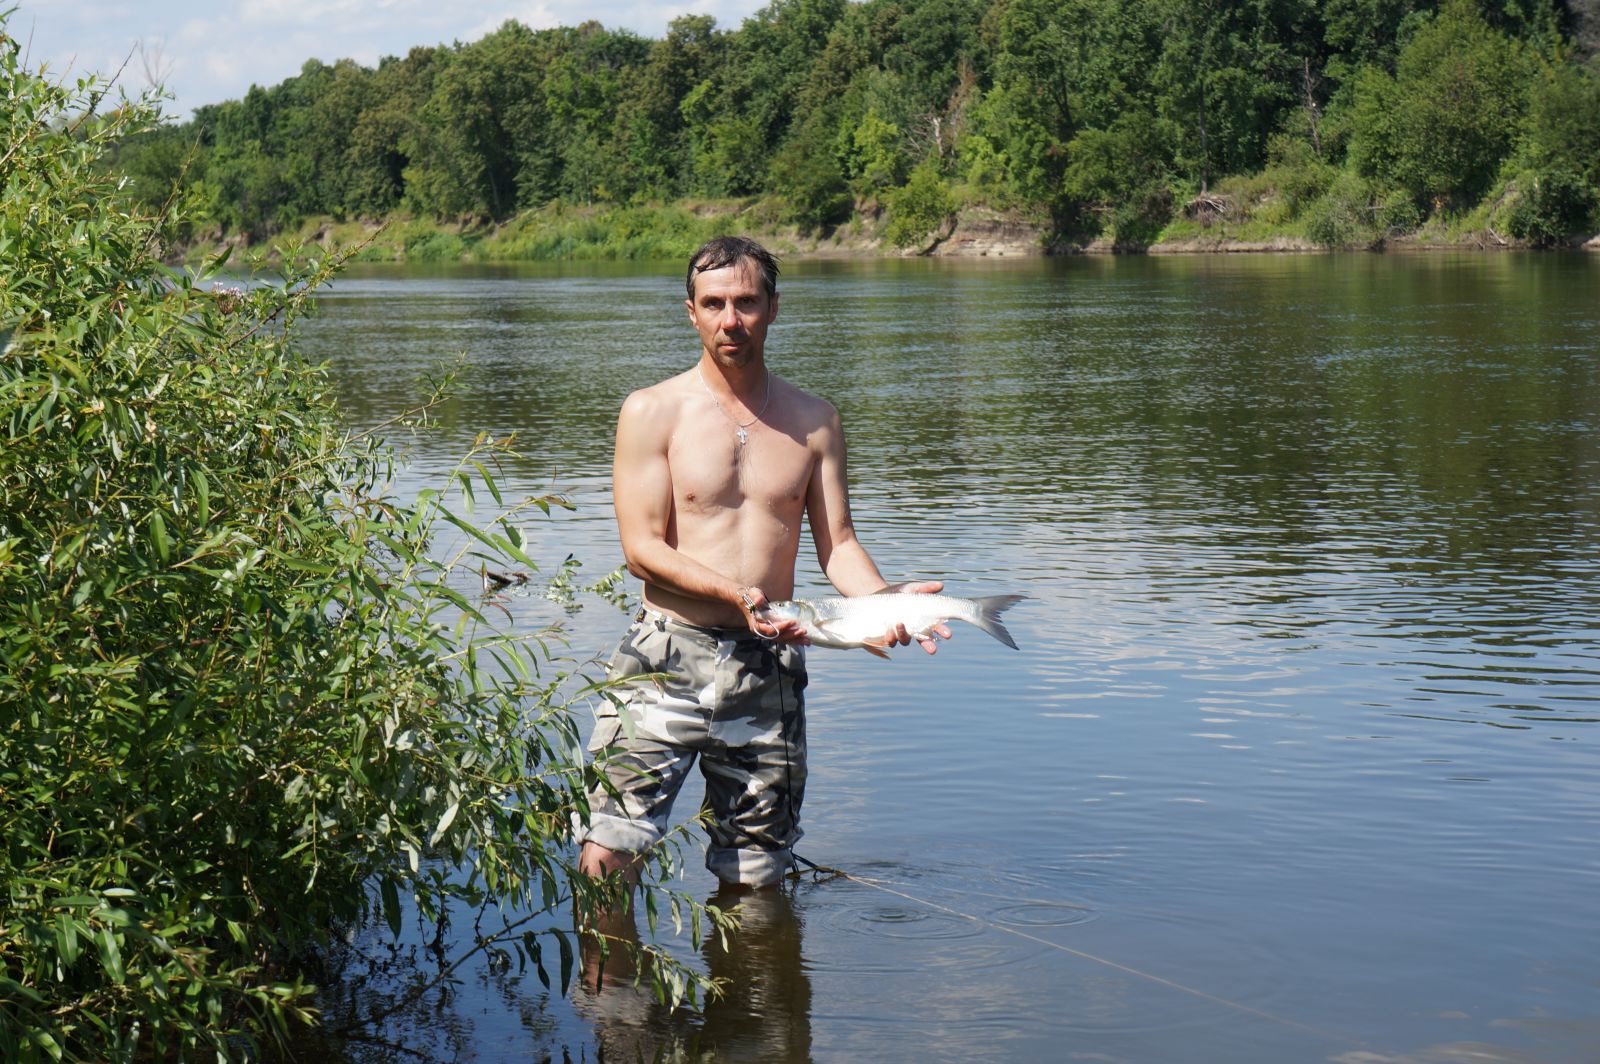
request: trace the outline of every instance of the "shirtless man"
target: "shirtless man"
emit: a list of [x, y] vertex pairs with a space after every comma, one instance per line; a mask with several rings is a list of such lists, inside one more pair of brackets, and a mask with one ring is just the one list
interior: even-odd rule
[[[627, 397], [618, 420], [613, 482], [617, 526], [629, 570], [644, 581], [644, 610], [625, 636], [610, 664], [612, 678], [664, 672], [663, 685], [635, 684], [598, 713], [591, 751], [608, 750], [607, 774], [622, 800], [596, 790], [578, 867], [586, 874], [636, 873], [637, 856], [662, 838], [676, 793], [698, 753], [711, 816], [706, 866], [725, 883], [757, 888], [777, 884], [790, 866], [806, 772], [803, 703], [805, 630], [792, 621], [769, 622], [759, 615], [768, 602], [792, 597], [802, 518], [808, 517], [821, 570], [843, 596], [883, 591], [886, 583], [854, 532], [849, 512], [843, 432], [835, 408], [768, 371], [763, 340], [778, 311], [777, 263], [765, 249], [743, 237], [712, 240], [689, 260], [686, 306], [703, 348], [694, 368]], [[897, 589], [932, 594], [943, 585], [929, 580]], [[906, 646], [912, 639], [902, 624], [886, 635], [890, 642]], [[929, 654], [937, 649], [932, 637], [920, 641]]]

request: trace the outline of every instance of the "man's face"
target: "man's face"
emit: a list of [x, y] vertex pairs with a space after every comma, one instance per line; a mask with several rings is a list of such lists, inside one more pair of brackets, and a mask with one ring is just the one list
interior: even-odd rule
[[691, 321], [699, 334], [704, 348], [719, 364], [741, 367], [756, 361], [762, 354], [767, 328], [777, 315], [778, 295], [767, 296], [759, 266], [747, 259], [742, 259], [728, 266], [699, 273], [694, 282], [694, 297], [686, 301]]

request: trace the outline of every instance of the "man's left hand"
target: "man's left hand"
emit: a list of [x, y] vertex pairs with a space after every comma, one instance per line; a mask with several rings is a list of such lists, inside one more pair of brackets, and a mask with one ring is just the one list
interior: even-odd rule
[[[943, 589], [942, 581], [930, 580], [928, 581], [912, 581], [886, 587], [876, 593], [935, 594]], [[916, 640], [929, 655], [937, 653], [938, 645], [933, 633], [946, 640], [951, 639], [953, 632], [943, 623], [934, 626], [931, 633]], [[885, 634], [888, 645], [908, 645], [913, 641], [913, 637], [902, 622]]]

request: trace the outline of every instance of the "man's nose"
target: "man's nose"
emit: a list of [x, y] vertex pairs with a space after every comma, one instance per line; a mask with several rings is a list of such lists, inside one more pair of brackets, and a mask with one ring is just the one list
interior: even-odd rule
[[737, 327], [739, 323], [739, 318], [736, 306], [731, 303], [724, 308], [719, 324], [721, 328], [725, 330]]

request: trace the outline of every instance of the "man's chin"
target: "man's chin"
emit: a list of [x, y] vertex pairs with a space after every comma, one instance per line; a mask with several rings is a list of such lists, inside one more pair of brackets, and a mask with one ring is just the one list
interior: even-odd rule
[[738, 345], [719, 345], [714, 356], [719, 363], [728, 366], [741, 368], [751, 363], [754, 357], [754, 351], [749, 345], [742, 344]]

